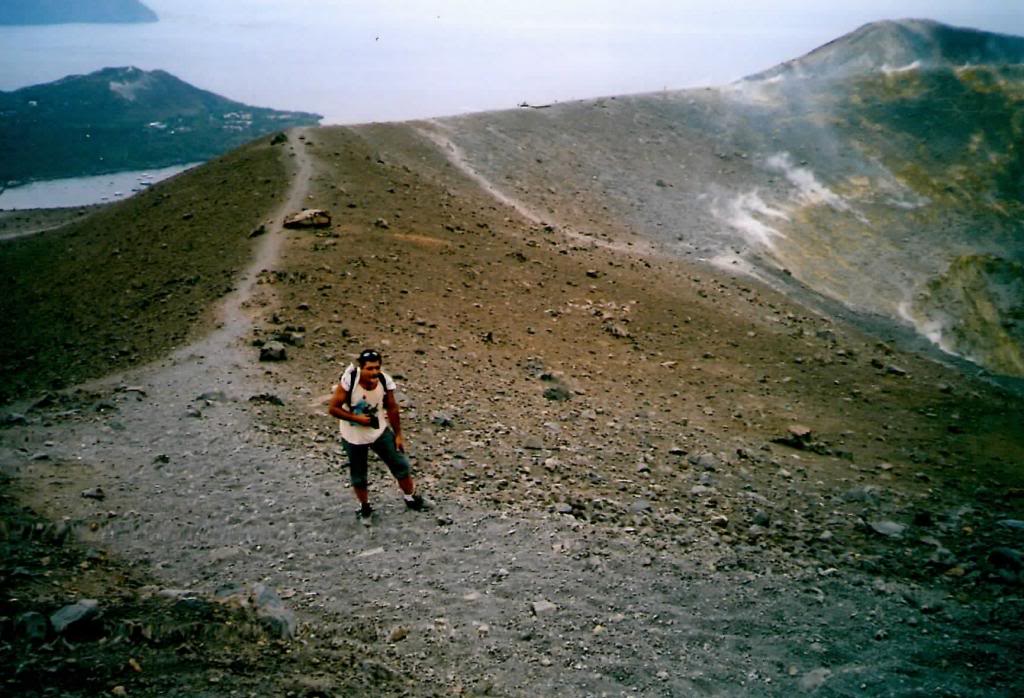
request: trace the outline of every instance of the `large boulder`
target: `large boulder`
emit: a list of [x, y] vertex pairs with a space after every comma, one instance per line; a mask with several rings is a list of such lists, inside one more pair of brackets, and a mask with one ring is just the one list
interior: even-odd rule
[[321, 209], [305, 209], [299, 212], [291, 214], [285, 217], [283, 224], [284, 228], [314, 228], [327, 227], [331, 225], [331, 216], [328, 211]]

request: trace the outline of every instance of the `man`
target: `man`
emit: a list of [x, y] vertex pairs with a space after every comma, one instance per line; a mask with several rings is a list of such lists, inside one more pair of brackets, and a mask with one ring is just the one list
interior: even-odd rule
[[[339, 419], [340, 433], [349, 464], [351, 486], [360, 505], [359, 517], [367, 523], [374, 512], [368, 501], [368, 453], [371, 448], [388, 467], [402, 490], [407, 508], [421, 512], [425, 507], [424, 501], [415, 491], [415, 484], [410, 474], [410, 465], [405, 453], [398, 406], [395, 396], [396, 386], [392, 378], [383, 372], [381, 353], [367, 348], [357, 358], [358, 367], [350, 365], [341, 376], [329, 406], [329, 414]], [[386, 414], [386, 419], [382, 419], [382, 412]]]

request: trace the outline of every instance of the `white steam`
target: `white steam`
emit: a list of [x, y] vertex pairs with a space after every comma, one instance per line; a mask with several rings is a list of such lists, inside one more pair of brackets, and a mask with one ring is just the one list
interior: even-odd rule
[[961, 356], [950, 347], [944, 336], [946, 325], [940, 318], [918, 318], [911, 311], [911, 305], [909, 301], [901, 301], [897, 307], [897, 312], [900, 318], [912, 325], [918, 333], [925, 337], [945, 353], [956, 356]]
[[911, 63], [903, 66], [891, 67], [887, 64], [883, 64], [881, 67], [881, 72], [888, 75], [916, 70], [921, 66], [920, 60], [916, 60]]
[[851, 211], [851, 207], [843, 198], [821, 183], [809, 168], [794, 165], [790, 153], [782, 152], [768, 158], [765, 163], [768, 169], [783, 174], [795, 190], [791, 197], [792, 205], [768, 205], [760, 195], [757, 189], [736, 195], [724, 207], [716, 206], [713, 213], [742, 235], [751, 244], [775, 252], [774, 239], [787, 237], [784, 233], [772, 225], [772, 221], [790, 221], [790, 210], [799, 207], [826, 205], [840, 211]]
[[782, 73], [772, 77], [757, 80], [743, 79], [734, 82], [718, 89], [725, 95], [749, 104], [768, 105], [782, 104], [782, 94], [778, 87], [787, 78]]
[[773, 238], [778, 237], [786, 237], [783, 233], [767, 224], [761, 219], [765, 217], [788, 221], [790, 217], [783, 211], [772, 207], [764, 202], [757, 190], [738, 195], [729, 201], [724, 212], [716, 211], [716, 215], [742, 234], [752, 245], [759, 245], [774, 251]]
[[765, 161], [768, 168], [784, 175], [787, 179], [797, 190], [797, 200], [804, 205], [827, 205], [837, 210], [848, 211], [850, 207], [843, 198], [836, 194], [818, 180], [809, 168], [793, 165], [791, 154], [783, 152], [770, 157]]

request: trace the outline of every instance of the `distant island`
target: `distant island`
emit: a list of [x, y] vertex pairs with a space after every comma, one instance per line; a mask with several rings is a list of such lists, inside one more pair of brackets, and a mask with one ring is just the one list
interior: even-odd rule
[[316, 125], [322, 116], [305, 112], [291, 112], [248, 106], [193, 86], [164, 71], [144, 71], [133, 67], [107, 68], [87, 75], [69, 76], [54, 82], [0, 93], [0, 185], [12, 186], [25, 181], [104, 174], [118, 171], [155, 168], [210, 159], [262, 135], [295, 126]]
[[158, 21], [158, 16], [149, 7], [136, 0], [4, 0], [0, 5], [0, 25], [37, 25], [75, 23], [134, 23]]

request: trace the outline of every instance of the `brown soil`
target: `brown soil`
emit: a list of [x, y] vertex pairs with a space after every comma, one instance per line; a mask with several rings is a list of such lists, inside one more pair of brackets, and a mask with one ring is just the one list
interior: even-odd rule
[[[0, 274], [0, 403], [48, 389], [57, 389], [155, 358], [208, 328], [207, 308], [232, 288], [254, 245], [249, 236], [281, 198], [286, 164], [266, 138], [212, 162], [187, 177], [176, 177], [115, 205], [102, 208], [85, 219], [38, 235], [1, 242]], [[32, 213], [33, 219], [61, 214]]]
[[[271, 225], [265, 257], [224, 304], [255, 316], [251, 330], [231, 322], [158, 362], [38, 404], [0, 435], [0, 458], [22, 498], [49, 519], [67, 518], [79, 539], [142, 567], [160, 583], [210, 593], [223, 584], [261, 581], [285, 592], [303, 621], [296, 647], [315, 647], [297, 665], [320, 682], [306, 694], [690, 695], [737, 694], [1011, 695], [1020, 692], [1021, 577], [992, 551], [1020, 546], [1019, 532], [998, 522], [1021, 517], [1021, 400], [934, 362], [892, 348], [844, 322], [819, 316], [755, 282], [638, 249], [643, 241], [603, 233], [592, 242], [544, 226], [470, 176], [418, 126], [311, 129], [289, 143], [311, 180], [294, 184], [288, 199], [331, 209], [336, 223], [328, 230], [284, 233]], [[418, 480], [435, 509], [424, 516], [405, 511], [383, 472], [374, 471], [377, 520], [367, 529], [354, 520], [332, 421], [323, 414], [324, 401], [341, 369], [365, 346], [377, 346], [400, 384], [404, 425]], [[325, 632], [355, 642], [368, 659], [355, 673], [315, 652]], [[245, 663], [224, 669], [206, 695], [244, 694], [259, 670]], [[257, 344], [277, 336], [294, 341], [283, 364], [257, 363]], [[796, 422], [813, 430], [800, 449], [775, 442]], [[905, 527], [892, 538], [871, 528], [886, 520]], [[101, 504], [79, 495], [97, 484], [108, 494]], [[283, 400], [283, 407], [249, 399], [267, 392]]]

